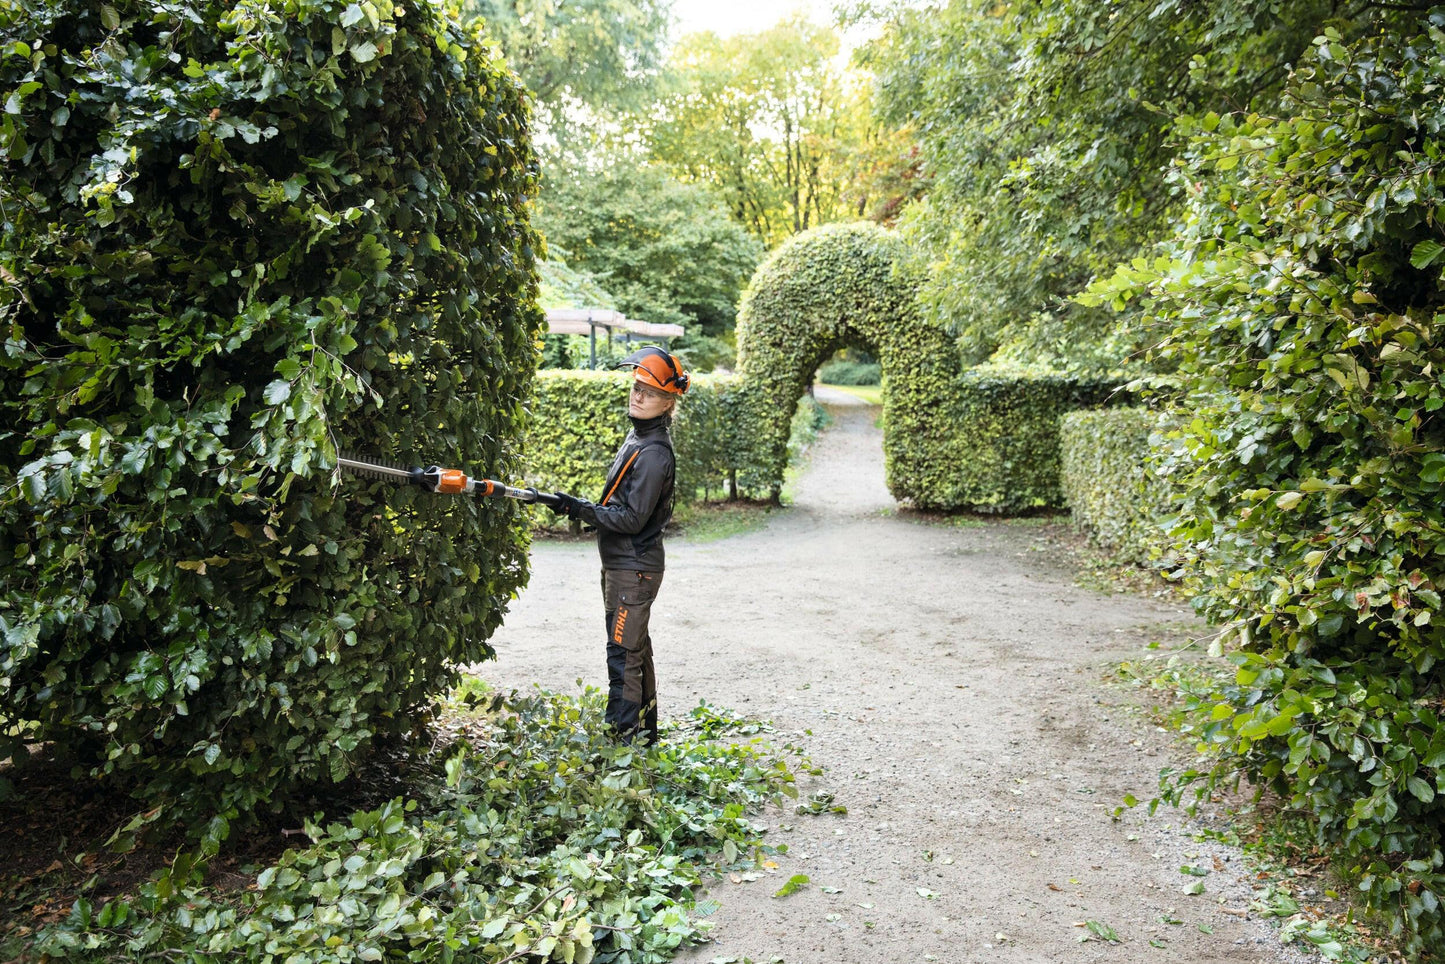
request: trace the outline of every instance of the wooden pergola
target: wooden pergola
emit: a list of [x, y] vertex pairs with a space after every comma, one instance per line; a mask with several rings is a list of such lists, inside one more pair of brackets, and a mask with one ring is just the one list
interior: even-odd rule
[[627, 318], [620, 312], [609, 309], [550, 309], [545, 312], [549, 333], [587, 335], [589, 339], [589, 368], [597, 368], [597, 334], [599, 330], [605, 331], [609, 349], [615, 336], [621, 337], [626, 345], [636, 341], [659, 342], [666, 348], [670, 339], [684, 335], [686, 330], [682, 325], [653, 323]]

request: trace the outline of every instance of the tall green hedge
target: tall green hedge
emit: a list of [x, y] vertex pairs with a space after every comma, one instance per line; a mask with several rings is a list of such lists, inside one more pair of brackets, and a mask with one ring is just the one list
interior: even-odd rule
[[1187, 150], [1176, 170], [1188, 203], [1178, 233], [1158, 257], [1140, 259], [1094, 289], [1101, 301], [1142, 298], [1188, 393], [1174, 459], [1180, 542], [1198, 608], [1219, 625], [1228, 660], [1218, 685], [1189, 695], [1187, 727], [1209, 757], [1166, 783], [1170, 798], [1243, 775], [1269, 788], [1315, 823], [1320, 840], [1342, 855], [1361, 894], [1402, 932], [1412, 953], [1445, 945], [1445, 603], [1445, 439], [1440, 412], [1445, 406], [1445, 236], [1439, 219], [1445, 184], [1438, 158], [1445, 154], [1445, 12], [1420, 13], [1416, 30], [1381, 29], [1352, 44], [1327, 28], [1292, 73], [1281, 115], [1182, 118]]
[[1060, 423], [1061, 476], [1062, 490], [1075, 524], [1087, 530], [1095, 541], [1124, 558], [1143, 564], [1166, 552], [1168, 520], [1172, 512], [1167, 484], [1152, 465], [1151, 436], [1160, 430], [1160, 414], [1142, 407], [1074, 411], [1063, 416]]
[[445, 18], [436, 5], [334, 0], [60, 3], [19, 0], [0, 7], [0, 138], [5, 192], [0, 297], [0, 662], [0, 758], [23, 761], [25, 742], [52, 740], [92, 774], [130, 787], [162, 821], [214, 814], [205, 834], [214, 841], [236, 815], [279, 802], [294, 784], [345, 777], [378, 737], [407, 729], [460, 661], [484, 658], [507, 601], [525, 579], [525, 529], [517, 506], [439, 498], [334, 476], [337, 449], [478, 465], [512, 475], [541, 323], [526, 205], [536, 182], [522, 91], [476, 35]]

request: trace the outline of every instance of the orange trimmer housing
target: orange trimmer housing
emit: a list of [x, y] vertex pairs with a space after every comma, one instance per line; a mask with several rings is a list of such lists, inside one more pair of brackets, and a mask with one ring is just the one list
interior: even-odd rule
[[460, 494], [468, 490], [468, 478], [461, 470], [453, 469], [440, 469], [436, 479], [433, 491], [448, 494]]

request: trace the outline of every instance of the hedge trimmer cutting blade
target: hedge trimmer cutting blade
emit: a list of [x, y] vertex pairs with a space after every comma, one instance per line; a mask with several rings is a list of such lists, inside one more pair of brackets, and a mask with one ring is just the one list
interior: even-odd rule
[[416, 484], [432, 492], [447, 494], [473, 494], [479, 497], [499, 497], [510, 498], [529, 503], [537, 503], [555, 508], [559, 502], [554, 495], [540, 492], [533, 487], [517, 488], [490, 479], [469, 477], [459, 469], [450, 469], [437, 466], [404, 468], [370, 459], [353, 456], [338, 458], [338, 467], [351, 473], [401, 484]]

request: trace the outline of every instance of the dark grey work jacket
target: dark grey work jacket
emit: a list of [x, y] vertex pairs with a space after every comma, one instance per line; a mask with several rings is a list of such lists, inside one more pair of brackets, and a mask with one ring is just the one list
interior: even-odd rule
[[609, 470], [601, 499], [611, 493], [605, 504], [588, 504], [583, 507], [580, 520], [598, 529], [598, 546], [603, 568], [650, 572], [664, 571], [665, 561], [662, 533], [672, 514], [675, 479], [675, 461], [670, 434], [671, 415], [665, 415], [649, 420], [632, 419], [633, 425]]

